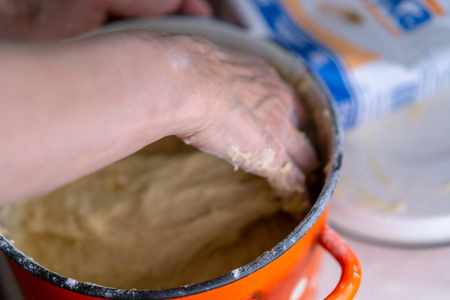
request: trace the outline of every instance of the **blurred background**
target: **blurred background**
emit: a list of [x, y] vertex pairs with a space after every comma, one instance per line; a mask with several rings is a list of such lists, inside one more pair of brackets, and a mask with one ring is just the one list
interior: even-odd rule
[[[331, 205], [330, 224], [344, 237], [361, 261], [363, 273], [361, 288], [355, 299], [360, 300], [385, 299], [436, 300], [447, 299], [450, 293], [450, 139], [447, 135], [450, 131], [450, 30], [449, 3], [435, 0], [358, 1], [342, 0], [338, 1], [312, 0], [297, 1], [267, 0], [227, 1], [210, 1], [218, 18], [238, 25], [258, 38], [271, 39], [298, 55], [318, 78], [337, 105], [343, 126], [346, 131], [342, 174]], [[340, 275], [340, 266], [326, 253], [318, 299], [322, 299], [335, 287]], [[17, 300], [21, 297], [5, 263], [4, 258], [0, 256], [0, 299]]]

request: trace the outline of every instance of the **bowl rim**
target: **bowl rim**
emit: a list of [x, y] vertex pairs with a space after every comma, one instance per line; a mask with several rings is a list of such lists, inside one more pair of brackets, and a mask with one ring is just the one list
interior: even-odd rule
[[[51, 284], [66, 290], [87, 296], [104, 299], [119, 299], [123, 300], [140, 299], [170, 299], [190, 296], [221, 287], [232, 283], [249, 275], [271, 263], [298, 242], [312, 227], [324, 212], [330, 200], [336, 186], [342, 162], [343, 132], [339, 119], [335, 103], [323, 85], [303, 63], [300, 58], [291, 53], [269, 40], [254, 38], [252, 42], [258, 43], [263, 47], [272, 48], [272, 51], [280, 52], [284, 55], [292, 56], [300, 68], [306, 71], [315, 84], [319, 87], [324, 96], [326, 108], [330, 113], [331, 125], [333, 129], [334, 145], [332, 156], [331, 167], [322, 189], [317, 199], [308, 213], [292, 232], [270, 250], [266, 252], [251, 262], [239, 268], [239, 272], [230, 272], [221, 276], [202, 282], [174, 288], [147, 290], [136, 290], [118, 289], [75, 280], [58, 274], [40, 265], [16, 248], [0, 233], [0, 250], [21, 268], [35, 276]], [[173, 26], [181, 28], [192, 26], [199, 28], [209, 28], [206, 30], [218, 30], [242, 38], [249, 38], [249, 34], [236, 25], [216, 19], [203, 19], [192, 17], [179, 16], [154, 19], [140, 19], [121, 21], [112, 24], [101, 30], [103, 32], [116, 31], [124, 21], [137, 27], [147, 24], [158, 24], [162, 26]], [[85, 36], [100, 33], [96, 31]]]

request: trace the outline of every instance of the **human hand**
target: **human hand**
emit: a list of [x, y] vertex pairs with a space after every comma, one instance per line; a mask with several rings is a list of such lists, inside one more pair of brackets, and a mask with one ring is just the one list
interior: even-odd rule
[[[5, 166], [0, 173], [0, 204], [27, 198], [47, 192], [114, 162], [167, 135], [175, 135], [203, 151], [214, 154], [247, 171], [265, 177], [281, 195], [308, 196], [305, 186], [306, 178], [318, 165], [314, 150], [306, 136], [295, 128], [306, 119], [306, 114], [292, 89], [282, 81], [275, 70], [260, 59], [244, 54], [219, 48], [207, 41], [194, 37], [146, 31], [124, 31], [94, 36], [65, 43], [39, 45], [9, 44], [0, 49], [1, 80], [3, 96], [0, 123], [0, 138], [6, 142], [0, 156]], [[20, 186], [22, 182], [27, 182], [24, 188], [10, 188]], [[23, 82], [28, 84], [24, 90]]]
[[72, 37], [94, 29], [106, 21], [109, 15], [120, 17], [147, 17], [164, 15], [178, 12], [191, 15], [211, 16], [212, 12], [210, 7], [206, 0], [75, 0], [59, 0], [55, 1], [41, 0], [20, 0], [16, 1], [0, 0], [0, 39], [16, 40], [20, 39], [39, 40], [54, 40]]
[[[275, 69], [262, 60], [250, 55], [220, 48], [207, 41], [198, 38], [173, 35], [163, 36], [163, 44], [167, 45], [166, 51], [169, 63], [175, 73], [179, 74], [173, 88], [181, 92], [178, 96], [181, 101], [189, 101], [189, 105], [183, 108], [184, 114], [199, 116], [185, 128], [178, 128], [177, 135], [187, 143], [226, 160], [236, 167], [240, 167], [246, 171], [267, 178], [273, 187], [284, 196], [294, 194], [307, 195], [305, 184], [306, 178], [318, 165], [316, 154], [308, 138], [296, 128], [307, 116], [294, 90], [281, 79]], [[188, 100], [183, 100], [188, 96]]]

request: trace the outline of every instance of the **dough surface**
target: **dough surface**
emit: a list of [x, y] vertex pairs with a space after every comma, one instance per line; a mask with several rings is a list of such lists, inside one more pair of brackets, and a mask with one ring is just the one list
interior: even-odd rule
[[40, 264], [66, 277], [111, 287], [130, 289], [146, 289], [169, 288], [204, 281], [224, 274], [253, 260], [277, 244], [298, 224], [298, 220], [282, 211], [282, 205], [264, 179], [239, 171], [234, 171], [231, 165], [213, 156], [193, 150], [173, 138], [166, 138], [131, 156], [49, 194], [8, 208], [10, 238], [15, 241], [15, 246]]

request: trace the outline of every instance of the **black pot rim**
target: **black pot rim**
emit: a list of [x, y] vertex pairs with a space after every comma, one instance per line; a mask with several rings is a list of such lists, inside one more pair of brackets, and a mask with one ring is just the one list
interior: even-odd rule
[[327, 109], [329, 109], [331, 118], [331, 124], [334, 130], [333, 134], [335, 139], [331, 169], [318, 198], [306, 216], [292, 232], [272, 249], [246, 265], [226, 274], [204, 282], [168, 289], [144, 290], [131, 290], [111, 288], [89, 283], [77, 281], [73, 279], [62, 276], [41, 266], [25, 255], [9, 243], [9, 242], [0, 232], [0, 249], [4, 254], [21, 268], [35, 276], [51, 284], [66, 290], [87, 296], [104, 299], [131, 300], [150, 300], [171, 299], [189, 296], [215, 289], [227, 285], [247, 276], [272, 262], [279, 257], [301, 239], [305, 235], [324, 212], [330, 200], [336, 186], [342, 161], [343, 135], [343, 131], [340, 123], [335, 104], [331, 97], [320, 81], [315, 80], [315, 76], [309, 71], [311, 77], [324, 93]]

